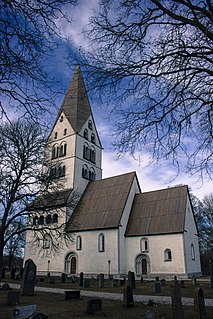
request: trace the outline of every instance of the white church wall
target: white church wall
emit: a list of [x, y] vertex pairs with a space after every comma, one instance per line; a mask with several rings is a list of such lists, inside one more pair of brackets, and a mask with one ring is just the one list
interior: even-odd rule
[[[144, 236], [148, 240], [148, 251], [144, 252], [141, 251], [141, 240], [143, 236], [133, 237], [126, 237], [127, 261], [127, 270], [136, 272], [136, 259], [140, 254], [146, 256], [149, 261], [148, 270], [148, 275], [157, 276], [161, 274], [178, 274], [185, 275], [184, 247], [183, 246], [183, 234], [167, 234], [163, 235]], [[172, 257], [170, 261], [165, 261], [164, 255], [165, 249], [170, 249]]]
[[[110, 230], [105, 229], [105, 230], [97, 230], [90, 231], [78, 232], [74, 235], [74, 239], [73, 244], [69, 245], [69, 249], [64, 256], [64, 261], [66, 256], [68, 252], [75, 252], [77, 259], [77, 273], [83, 272], [88, 275], [98, 274], [100, 273], [109, 274], [109, 265], [108, 261], [110, 260], [110, 274], [118, 274], [118, 266], [117, 243], [117, 229], [108, 229]], [[105, 249], [103, 252], [99, 252], [98, 245], [98, 239], [100, 234], [103, 234], [105, 239]], [[81, 236], [82, 240], [82, 250], [76, 250], [76, 240], [77, 236]]]
[[193, 276], [193, 274], [201, 274], [200, 255], [198, 240], [198, 235], [191, 207], [189, 197], [187, 200], [187, 210], [185, 220], [184, 242], [185, 248], [185, 253], [187, 272], [189, 276]]
[[124, 209], [120, 223], [120, 226], [118, 230], [119, 235], [118, 238], [119, 242], [118, 243], [118, 253], [119, 259], [118, 261], [119, 265], [119, 269], [118, 273], [121, 274], [126, 274], [128, 270], [126, 266], [126, 252], [127, 254], [126, 246], [126, 242], [125, 233], [127, 226], [131, 209], [135, 194], [140, 192], [139, 186], [136, 177], [134, 177], [133, 183]]

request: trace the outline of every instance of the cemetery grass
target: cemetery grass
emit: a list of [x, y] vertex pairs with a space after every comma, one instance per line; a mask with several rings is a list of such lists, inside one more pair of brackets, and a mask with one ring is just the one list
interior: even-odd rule
[[[141, 302], [135, 302], [134, 308], [128, 308], [124, 307], [122, 301], [116, 301], [105, 299], [103, 299], [102, 312], [95, 316], [85, 314], [87, 302], [90, 298], [83, 297], [79, 300], [65, 300], [64, 294], [35, 292], [34, 296], [21, 296], [20, 305], [22, 306], [32, 304], [37, 304], [37, 311], [41, 312], [49, 316], [49, 319], [57, 319], [61, 318], [65, 319], [76, 318], [94, 318], [131, 319], [142, 319], [144, 314], [148, 309], [159, 314], [166, 314], [165, 318], [171, 318], [171, 306], [157, 304], [157, 307], [149, 306], [146, 305]], [[83, 290], [83, 289], [96, 291], [118, 293], [123, 293], [124, 286], [118, 287], [112, 287], [112, 281], [108, 280], [104, 280], [105, 288], [99, 288], [97, 280], [92, 279], [90, 288], [79, 287], [78, 282], [73, 284], [70, 280], [63, 284], [60, 282], [60, 278], [55, 277], [55, 284], [48, 284], [47, 277], [43, 277], [44, 282], [40, 282], [40, 278], [37, 276], [37, 286], [55, 288]], [[172, 282], [166, 282], [166, 285], [161, 288], [161, 293], [154, 293], [154, 287], [155, 281], [144, 281], [142, 284], [140, 281], [136, 281], [136, 288], [134, 291], [134, 295], [140, 294], [144, 295], [171, 296], [171, 288]], [[7, 291], [0, 291], [0, 319], [11, 319], [13, 307], [11, 306], [6, 306]], [[200, 280], [197, 287], [201, 287], [204, 293], [204, 298], [213, 299], [213, 289], [210, 288], [210, 282]], [[185, 281], [185, 288], [181, 288], [181, 296], [193, 298], [195, 286], [192, 285], [191, 281]], [[190, 319], [194, 319], [194, 311], [192, 306], [184, 306], [184, 318]], [[213, 307], [206, 307], [207, 315], [207, 319], [213, 319]], [[4, 281], [18, 284], [20, 281], [16, 280], [12, 280], [7, 277]]]
[[[87, 306], [88, 298], [81, 297], [80, 300], [65, 300], [65, 296], [63, 294], [49, 293], [35, 292], [34, 296], [21, 296], [20, 302], [20, 306], [36, 304], [38, 312], [44, 313], [50, 319], [60, 319], [58, 318], [67, 319], [76, 318], [80, 319], [95, 318], [127, 319], [142, 319], [144, 314], [148, 309], [162, 315], [164, 314], [164, 318], [171, 319], [171, 309], [169, 305], [162, 305], [158, 304], [157, 307], [151, 307], [146, 305], [141, 302], [135, 302], [134, 308], [128, 308], [124, 307], [122, 301], [116, 301], [105, 299], [102, 302], [102, 311], [96, 315], [89, 315], [85, 313]], [[6, 301], [7, 291], [0, 291], [0, 319], [12, 319], [13, 306], [6, 306]], [[194, 317], [193, 307], [188, 306], [184, 306], [184, 318], [193, 319]], [[212, 307], [207, 307], [207, 319], [213, 319], [213, 314]]]

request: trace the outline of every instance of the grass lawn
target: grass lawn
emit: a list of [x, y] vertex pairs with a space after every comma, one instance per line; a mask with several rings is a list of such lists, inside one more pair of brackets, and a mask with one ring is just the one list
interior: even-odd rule
[[[97, 314], [96, 316], [85, 314], [87, 306], [87, 302], [90, 298], [83, 297], [79, 300], [65, 300], [65, 296], [62, 294], [35, 292], [35, 296], [21, 296], [20, 305], [37, 304], [37, 311], [47, 314], [49, 319], [94, 318], [106, 317], [114, 319], [142, 319], [145, 312], [149, 310], [162, 315], [161, 318], [171, 318], [171, 306], [158, 304], [157, 307], [148, 306], [141, 302], [135, 302], [134, 308], [127, 308], [123, 306], [123, 302], [103, 299], [102, 309], [102, 313]], [[146, 282], [136, 282], [136, 289], [134, 290], [134, 294], [154, 295], [163, 296], [170, 296], [172, 282], [166, 282], [166, 285], [162, 287], [162, 293], [154, 293], [154, 286], [155, 282]], [[0, 319], [12, 319], [13, 306], [6, 306], [7, 291], [0, 291]], [[123, 293], [124, 287], [112, 287], [112, 282], [109, 280], [105, 280], [105, 288], [99, 288], [97, 280], [91, 280], [91, 288], [85, 289], [104, 292]], [[82, 289], [79, 284], [68, 281], [64, 284], [61, 284], [59, 278], [55, 278], [55, 284], [48, 284], [46, 277], [44, 282], [40, 282], [38, 277], [38, 284], [39, 286], [63, 288], [68, 289]], [[195, 286], [194, 287], [190, 281], [185, 281], [185, 288], [181, 288], [181, 295], [184, 297], [189, 297], [193, 298]], [[198, 287], [202, 288], [204, 292], [204, 298], [213, 299], [213, 289], [210, 288], [210, 283], [206, 282], [200, 281]], [[192, 306], [184, 306], [184, 318], [189, 319], [194, 319], [194, 311]], [[206, 307], [208, 319], [213, 319], [213, 307]], [[7, 282], [20, 283], [19, 281], [9, 280], [8, 278]]]

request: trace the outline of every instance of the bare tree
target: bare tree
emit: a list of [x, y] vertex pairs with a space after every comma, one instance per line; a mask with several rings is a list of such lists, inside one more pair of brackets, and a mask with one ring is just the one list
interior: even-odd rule
[[[39, 115], [47, 106], [52, 106], [55, 93], [53, 89], [56, 80], [50, 76], [46, 67], [46, 62], [50, 57], [54, 55], [54, 50], [61, 44], [62, 37], [60, 31], [60, 23], [63, 18], [67, 23], [69, 21], [65, 13], [66, 5], [76, 5], [78, 0], [55, 0], [51, 1], [45, 0], [23, 1], [15, 1], [1, 0], [0, 21], [0, 92], [1, 96], [0, 107], [0, 118], [10, 108], [18, 108], [34, 117]], [[59, 88], [59, 81], [57, 85]]]
[[48, 234], [53, 244], [53, 248], [58, 246], [54, 242], [60, 240], [64, 241], [63, 236], [66, 231], [66, 221], [58, 223], [59, 222], [52, 223], [44, 222], [38, 225], [32, 221], [36, 215], [35, 210], [38, 211], [42, 206], [42, 211], [47, 213], [53, 208], [58, 212], [62, 210], [65, 204], [72, 209], [77, 202], [76, 194], [71, 194], [67, 192], [67, 198], [66, 203], [60, 200], [61, 191], [55, 194], [54, 191], [60, 189], [60, 183], [51, 178], [49, 163], [44, 161], [44, 151], [46, 139], [39, 126], [35, 122], [25, 121], [18, 121], [13, 123], [8, 123], [0, 125], [0, 156], [1, 160], [0, 167], [0, 275], [1, 273], [4, 247], [11, 241], [28, 230], [32, 230], [34, 234], [34, 240], [38, 241], [39, 246], [43, 240], [44, 234]]
[[85, 64], [88, 68], [90, 82], [88, 86], [100, 94], [100, 98], [106, 98], [114, 107], [112, 111], [116, 113], [117, 128], [115, 132], [115, 147], [120, 155], [126, 152], [133, 154], [145, 150], [151, 152], [155, 160], [171, 158], [178, 169], [181, 162], [185, 159], [186, 170], [203, 178], [205, 173], [208, 177], [212, 177], [213, 168], [212, 163], [213, 120], [212, 95], [213, 61], [213, 9], [212, 2], [208, 0], [201, 1], [179, 0], [148, 0], [118, 1], [110, 0], [101, 2], [99, 9], [92, 18], [90, 24], [90, 30], [86, 32], [86, 36], [91, 40], [91, 48], [89, 53], [85, 53]]

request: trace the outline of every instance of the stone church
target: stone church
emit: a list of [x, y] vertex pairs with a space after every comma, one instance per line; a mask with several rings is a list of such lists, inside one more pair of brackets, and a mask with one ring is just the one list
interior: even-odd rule
[[[120, 276], [126, 274], [130, 271], [134, 271], [137, 277], [145, 276], [149, 278], [156, 277], [167, 278], [175, 275], [182, 279], [201, 273], [197, 229], [187, 186], [182, 186], [147, 192], [142, 192], [135, 171], [120, 175], [102, 179], [102, 147], [92, 112], [80, 66], [77, 66], [53, 127], [46, 144], [46, 157], [51, 166], [50, 174], [53, 179], [57, 180], [58, 188], [49, 194], [49, 200], [39, 204], [39, 199], [35, 206], [29, 222], [36, 227], [42, 227], [46, 224], [49, 228], [66, 224], [66, 237], [70, 236], [72, 240], [65, 242], [55, 235], [57, 250], [53, 249], [50, 236], [44, 232], [41, 245], [32, 244], [35, 233], [31, 231], [27, 231], [25, 253], [25, 260], [29, 258], [33, 259], [37, 266], [38, 274], [46, 274], [59, 275], [64, 272], [68, 275], [77, 275], [81, 272], [89, 276], [95, 276], [100, 273], [107, 275]], [[75, 206], [71, 204], [74, 194], [78, 194], [78, 202]]]

